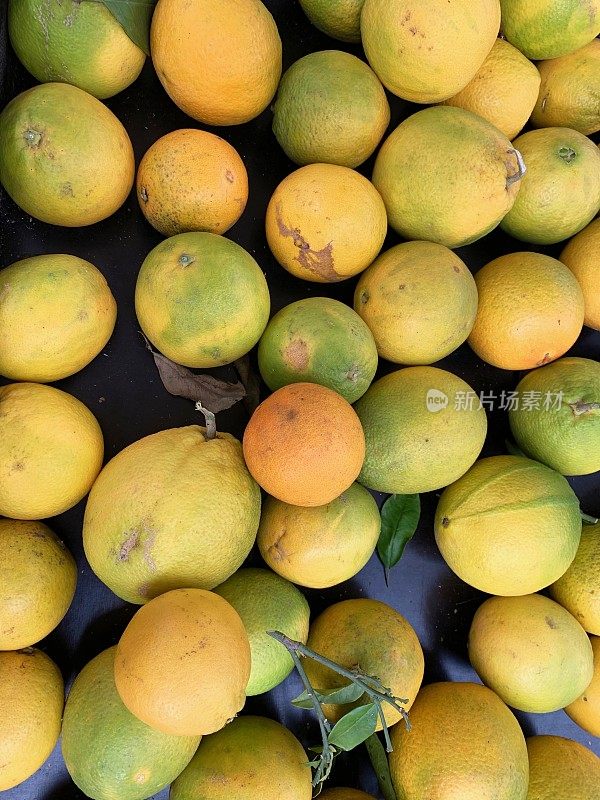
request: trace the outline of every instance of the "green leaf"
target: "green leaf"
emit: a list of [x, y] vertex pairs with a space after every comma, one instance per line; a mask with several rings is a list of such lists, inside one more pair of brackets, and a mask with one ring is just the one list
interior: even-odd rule
[[150, 55], [149, 35], [151, 19], [157, 0], [95, 0], [103, 3], [119, 23], [131, 40], [148, 55]]
[[[364, 693], [364, 688], [355, 683], [350, 683], [344, 686], [321, 691], [314, 690], [316, 696], [320, 703], [337, 704], [347, 704], [352, 703], [360, 699]], [[298, 708], [309, 709], [313, 707], [312, 699], [306, 690], [296, 698], [291, 703]]]
[[384, 504], [381, 511], [381, 531], [377, 546], [378, 553], [382, 562], [386, 568], [390, 569], [398, 563], [402, 556], [406, 545], [414, 535], [418, 525], [421, 511], [419, 494], [412, 494], [404, 495], [396, 494], [389, 497]]
[[333, 745], [345, 751], [351, 750], [366, 740], [376, 730], [378, 718], [378, 709], [377, 704], [372, 703], [354, 708], [343, 716], [332, 729], [327, 740]]
[[379, 737], [375, 732], [371, 736], [366, 739], [365, 744], [382, 793], [385, 800], [397, 800], [396, 794], [392, 783], [387, 755]]
[[508, 453], [514, 456], [528, 457], [513, 441], [509, 439], [505, 439], [505, 445]]

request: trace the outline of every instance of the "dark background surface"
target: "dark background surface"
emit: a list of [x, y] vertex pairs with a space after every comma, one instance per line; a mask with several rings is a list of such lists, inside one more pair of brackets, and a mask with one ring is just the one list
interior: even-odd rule
[[[144, 347], [134, 311], [134, 285], [143, 258], [163, 238], [144, 220], [134, 194], [112, 218], [88, 228], [70, 229], [50, 226], [27, 217], [3, 192], [0, 198], [0, 267], [27, 256], [57, 252], [71, 253], [91, 261], [104, 273], [119, 305], [116, 331], [102, 354], [80, 373], [55, 385], [81, 399], [97, 417], [104, 433], [106, 461], [138, 438], [166, 428], [202, 422], [190, 401], [169, 396], [160, 382], [152, 358]], [[389, 603], [404, 615], [416, 629], [425, 652], [426, 680], [478, 680], [468, 661], [465, 641], [473, 615], [484, 596], [455, 577], [442, 560], [434, 541], [432, 521], [439, 492], [422, 496], [423, 512], [419, 529], [386, 587], [382, 568], [375, 555], [356, 578], [326, 591], [306, 591], [313, 617], [333, 602], [352, 597], [373, 597]], [[335, 285], [315, 285], [292, 277], [275, 262], [266, 243], [263, 222], [268, 201], [278, 182], [295, 168], [279, 147], [271, 131], [271, 111], [267, 111], [249, 124], [215, 131], [238, 149], [249, 172], [250, 199], [243, 217], [226, 235], [250, 251], [268, 276], [273, 313], [291, 301], [308, 296], [331, 296], [350, 304], [356, 279]], [[67, 544], [79, 564], [79, 583], [72, 607], [58, 629], [39, 645], [59, 664], [67, 684], [91, 658], [116, 642], [137, 607], [123, 603], [93, 575], [84, 557], [80, 539], [84, 502], [49, 523]], [[186, 116], [167, 98], [148, 60], [141, 76], [131, 87], [106, 103], [124, 124], [132, 140], [137, 164], [148, 147], [163, 134], [181, 127], [202, 127]], [[312, 27], [294, 0], [265, 0], [277, 22], [283, 42], [284, 69], [305, 53], [325, 49], [343, 49], [365, 58], [360, 48], [333, 41]], [[1, 795], [8, 800], [74, 800], [85, 797], [70, 781], [57, 747], [49, 761], [28, 781]], [[309, 714], [293, 710], [289, 701], [301, 690], [294, 675], [267, 696], [249, 699], [245, 711], [264, 714], [284, 722], [308, 745], [316, 743], [318, 734]], [[521, 374], [498, 370], [481, 363], [466, 345], [437, 365], [462, 376], [478, 393], [514, 389]], [[561, 712], [543, 715], [517, 714], [526, 734], [555, 733], [580, 741], [600, 755], [600, 740], [590, 736]], [[473, 271], [502, 253], [531, 249], [557, 255], [562, 247], [536, 248], [524, 245], [497, 231], [458, 252]], [[331, 784], [350, 785], [377, 794], [376, 783], [362, 749], [339, 759]], [[8, 49], [3, 102], [36, 83]], [[583, 508], [588, 514], [600, 515], [600, 474], [572, 481]], [[505, 411], [488, 412], [490, 427], [483, 455], [503, 454], [508, 429]], [[240, 437], [247, 420], [242, 403], [218, 416], [219, 427]], [[600, 334], [585, 328], [571, 354], [600, 359]], [[389, 94], [392, 111], [390, 130], [417, 108]], [[0, 0], [0, 36], [4, 35], [5, 0]], [[384, 250], [401, 240], [390, 232]], [[359, 170], [370, 178], [372, 158]], [[218, 374], [233, 379], [233, 369], [224, 367]], [[395, 368], [383, 361], [380, 375]], [[259, 565], [260, 557], [254, 552], [249, 561]], [[167, 790], [154, 797], [167, 798]], [[0, 37], [0, 71], [3, 63]]]

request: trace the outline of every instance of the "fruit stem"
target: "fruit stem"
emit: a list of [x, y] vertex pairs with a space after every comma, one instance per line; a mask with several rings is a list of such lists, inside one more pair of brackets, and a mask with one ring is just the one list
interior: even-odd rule
[[215, 414], [205, 407], [198, 400], [195, 405], [195, 409], [203, 414], [205, 419], [206, 435], [206, 440], [210, 441], [215, 439], [217, 434], [216, 419]]
[[577, 402], [569, 404], [573, 412], [577, 416], [579, 416], [593, 410], [597, 410], [600, 409], [600, 402], [591, 402], [577, 401]]
[[583, 521], [584, 522], [588, 524], [593, 524], [593, 525], [597, 524], [600, 520], [597, 518], [580, 511], [580, 514]]
[[514, 155], [516, 159], [518, 168], [517, 172], [507, 176], [506, 181], [506, 187], [507, 189], [514, 183], [522, 179], [526, 172], [526, 166], [521, 153], [516, 148], [510, 148], [507, 152]]

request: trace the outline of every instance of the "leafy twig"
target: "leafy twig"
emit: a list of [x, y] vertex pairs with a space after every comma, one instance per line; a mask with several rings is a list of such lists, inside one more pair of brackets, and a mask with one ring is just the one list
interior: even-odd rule
[[[313, 786], [319, 786], [330, 772], [336, 749], [349, 750], [366, 740], [375, 730], [379, 718], [384, 732], [387, 752], [391, 752], [392, 747], [383, 707], [384, 702], [390, 705], [403, 716], [407, 729], [411, 729], [408, 714], [403, 706], [408, 700], [393, 696], [388, 688], [384, 687], [379, 679], [363, 672], [359, 667], [348, 669], [319, 654], [300, 642], [291, 639], [279, 631], [268, 631], [269, 635], [286, 647], [292, 658], [306, 691], [294, 702], [304, 708], [309, 700], [316, 713], [323, 742], [323, 749], [318, 759], [310, 764], [317, 767], [313, 780]], [[310, 683], [300, 660], [300, 656], [308, 658], [328, 668], [339, 675], [348, 679], [361, 692], [355, 691], [349, 692], [347, 702], [352, 702], [366, 694], [371, 703], [356, 708], [344, 715], [332, 729], [322, 710], [321, 704], [334, 702], [333, 691], [323, 692], [314, 689]], [[335, 692], [344, 692], [344, 686]]]
[[366, 747], [382, 793], [385, 800], [397, 800], [396, 794], [392, 783], [387, 756], [383, 746], [377, 734], [373, 733], [365, 742]]

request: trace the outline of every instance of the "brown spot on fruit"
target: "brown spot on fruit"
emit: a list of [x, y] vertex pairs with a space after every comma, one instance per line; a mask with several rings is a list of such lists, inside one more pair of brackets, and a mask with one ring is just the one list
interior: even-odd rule
[[554, 630], [554, 629], [558, 628], [558, 625], [554, 619], [546, 615], [545, 620], [545, 621], [548, 626], [549, 627]]
[[541, 366], [547, 363], [551, 360], [550, 353], [545, 353], [542, 359], [537, 362], [536, 361], [536, 366]]
[[280, 234], [285, 237], [291, 237], [299, 252], [296, 259], [303, 268], [331, 282], [336, 282], [344, 279], [334, 270], [333, 249], [333, 243], [329, 242], [325, 247], [318, 250], [313, 250], [298, 228], [293, 229], [285, 224], [282, 215], [281, 202], [276, 205], [276, 221]]
[[284, 359], [291, 368], [296, 371], [305, 371], [309, 362], [309, 353], [307, 344], [303, 339], [298, 338], [292, 340], [287, 346], [283, 354]]
[[233, 183], [234, 181], [234, 176], [231, 170], [227, 170], [226, 173], [226, 179], [229, 183]]
[[448, 527], [450, 523], [450, 519], [449, 518], [445, 516], [442, 520], [442, 526], [444, 527]]
[[126, 538], [118, 552], [117, 561], [120, 563], [126, 562], [129, 558], [131, 551], [136, 547], [139, 537], [139, 530], [133, 530], [126, 533]]

